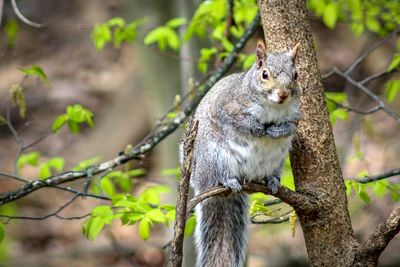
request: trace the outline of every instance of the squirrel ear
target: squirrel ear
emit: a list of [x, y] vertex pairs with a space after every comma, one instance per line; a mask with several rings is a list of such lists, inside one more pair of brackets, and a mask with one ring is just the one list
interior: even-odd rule
[[294, 60], [295, 59], [298, 52], [298, 51], [300, 44], [301, 43], [297, 43], [289, 52], [289, 56]]
[[259, 69], [263, 66], [264, 62], [266, 47], [265, 48], [265, 44], [261, 39], [259, 40], [258, 41], [256, 51], [257, 62], [256, 63], [257, 68]]

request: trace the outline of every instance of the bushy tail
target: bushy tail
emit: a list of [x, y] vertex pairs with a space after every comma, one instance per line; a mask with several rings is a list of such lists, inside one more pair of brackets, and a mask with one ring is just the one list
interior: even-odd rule
[[247, 238], [248, 211], [247, 198], [246, 193], [240, 193], [225, 197], [213, 197], [202, 202], [196, 207], [197, 217], [197, 223], [195, 235], [197, 246], [197, 267], [243, 267], [245, 262]]

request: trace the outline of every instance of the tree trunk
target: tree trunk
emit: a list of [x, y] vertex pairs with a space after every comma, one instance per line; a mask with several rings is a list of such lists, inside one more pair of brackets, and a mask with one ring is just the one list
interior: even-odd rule
[[273, 51], [286, 50], [300, 42], [299, 53], [295, 63], [299, 79], [299, 84], [303, 91], [301, 98], [301, 109], [304, 117], [299, 124], [297, 137], [293, 144], [293, 150], [291, 154], [291, 161], [296, 187], [296, 191], [313, 195], [317, 200], [320, 208], [317, 214], [297, 211], [298, 216], [302, 227], [311, 265], [316, 266], [352, 266], [359, 246], [358, 242], [355, 240], [347, 208], [347, 201], [344, 184], [325, 101], [325, 97], [312, 39], [310, 24], [308, 18], [305, 0], [259, 0], [260, 12], [268, 50]]

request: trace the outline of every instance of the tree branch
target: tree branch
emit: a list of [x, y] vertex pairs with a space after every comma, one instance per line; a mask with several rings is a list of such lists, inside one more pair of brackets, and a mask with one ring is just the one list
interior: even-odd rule
[[103, 163], [91, 166], [84, 171], [68, 171], [48, 178], [43, 180], [35, 180], [24, 185], [14, 191], [0, 195], [0, 205], [19, 199], [39, 189], [46, 187], [51, 187], [72, 181], [87, 177], [89, 169], [92, 175], [96, 175], [105, 171], [116, 167], [134, 159], [141, 159], [148, 152], [180, 126], [196, 107], [202, 98], [215, 83], [225, 75], [235, 62], [238, 54], [244, 47], [246, 43], [254, 33], [259, 25], [260, 17], [258, 13], [241, 38], [237, 41], [231, 54], [226, 57], [223, 62], [209, 78], [205, 81], [203, 85], [199, 87], [193, 100], [180, 112], [176, 118], [161, 127], [156, 127], [156, 129], [130, 151]]
[[170, 262], [169, 266], [174, 267], [178, 267], [182, 266], [183, 254], [183, 249], [184, 233], [186, 221], [186, 213], [187, 203], [189, 191], [189, 186], [190, 178], [192, 171], [192, 162], [194, 143], [197, 135], [198, 125], [198, 121], [195, 119], [191, 119], [186, 133], [184, 138], [183, 147], [183, 162], [181, 168], [181, 179], [178, 186], [178, 197], [176, 209], [176, 216], [174, 228], [174, 238], [172, 244], [172, 252], [170, 258]]
[[360, 183], [364, 183], [363, 184], [372, 182], [384, 179], [395, 176], [400, 175], [400, 168], [396, 168], [380, 174], [370, 176], [366, 176], [362, 178], [353, 179], [351, 180], [355, 180]]
[[356, 258], [356, 262], [359, 262], [365, 265], [358, 265], [361, 266], [369, 266], [368, 263], [376, 263], [380, 255], [387, 246], [388, 244], [400, 230], [400, 205], [396, 206], [385, 220], [385, 221], [378, 225], [378, 226], [368, 239], [362, 245], [359, 253]]
[[[261, 184], [250, 183], [242, 185], [242, 190], [247, 193], [252, 193], [261, 192], [265, 194], [269, 194], [281, 199], [284, 202], [288, 204], [294, 208], [297, 213], [313, 213], [318, 212], [319, 207], [317, 199], [313, 196], [309, 194], [293, 191], [283, 186], [279, 186], [278, 190], [275, 194], [271, 194], [270, 190], [266, 186]], [[215, 196], [227, 196], [231, 194], [231, 189], [219, 186], [210, 189], [196, 196], [190, 200], [188, 207], [188, 214], [199, 203], [203, 201], [208, 198]]]

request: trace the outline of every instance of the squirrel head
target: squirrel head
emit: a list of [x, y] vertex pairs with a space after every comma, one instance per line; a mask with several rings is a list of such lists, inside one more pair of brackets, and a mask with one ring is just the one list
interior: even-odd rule
[[284, 52], [277, 52], [267, 53], [265, 43], [259, 40], [256, 50], [256, 56], [257, 60], [254, 67], [255, 69], [255, 76], [253, 80], [256, 90], [260, 93], [270, 102], [276, 104], [282, 104], [290, 102], [293, 99], [298, 97], [299, 91], [297, 83], [297, 75], [294, 63], [299, 47], [299, 43], [292, 48]]

